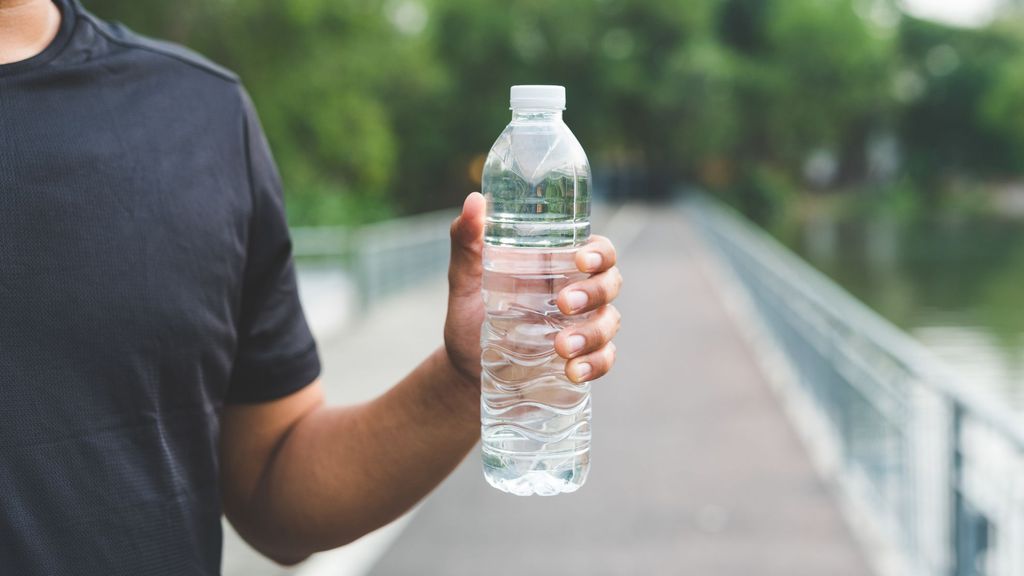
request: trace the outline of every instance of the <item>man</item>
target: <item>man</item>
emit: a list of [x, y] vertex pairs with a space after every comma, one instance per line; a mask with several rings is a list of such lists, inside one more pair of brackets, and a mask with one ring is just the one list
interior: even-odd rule
[[[444, 345], [381, 397], [359, 406], [325, 407], [317, 353], [298, 300], [278, 176], [252, 106], [235, 76], [181, 48], [143, 38], [93, 17], [73, 0], [0, 0], [0, 574], [216, 574], [220, 567], [222, 509], [249, 543], [279, 563], [296, 563], [316, 551], [343, 545], [399, 516], [440, 482], [466, 454], [478, 438], [480, 290], [484, 198], [469, 196], [452, 227], [450, 290]], [[597, 311], [584, 325], [560, 333], [555, 344], [573, 381], [594, 380], [611, 368], [619, 317], [611, 303], [621, 285], [612, 246], [600, 237], [581, 250], [577, 265], [592, 276], [558, 295], [565, 312]]]

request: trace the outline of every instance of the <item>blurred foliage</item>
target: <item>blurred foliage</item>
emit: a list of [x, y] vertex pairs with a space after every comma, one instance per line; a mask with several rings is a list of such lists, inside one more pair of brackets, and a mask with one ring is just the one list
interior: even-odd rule
[[[636, 169], [652, 175], [651, 187], [687, 180], [721, 192], [769, 218], [802, 189], [854, 188], [881, 178], [890, 181], [901, 210], [914, 203], [906, 194], [934, 195], [950, 178], [1003, 179], [1020, 177], [1024, 164], [1024, 25], [1009, 18], [985, 29], [958, 29], [901, 16], [892, 0], [463, 0], [85, 0], [90, 9], [142, 32], [188, 45], [239, 73], [255, 100], [287, 185], [291, 218], [301, 224], [350, 223], [451, 205], [477, 185], [483, 156], [506, 122], [509, 85], [544, 82], [566, 85], [569, 99], [566, 119], [590, 155], [597, 174]], [[891, 135], [901, 146], [905, 176], [877, 175], [869, 148], [880, 135]]]
[[1024, 142], [1021, 91], [1011, 96], [1008, 91], [1024, 89], [1024, 79], [1019, 72], [1024, 55], [1024, 30], [1018, 22], [982, 30], [952, 30], [947, 27], [923, 21], [907, 20], [901, 28], [901, 49], [902, 69], [899, 77], [905, 84], [902, 96], [907, 102], [901, 111], [898, 128], [907, 149], [907, 170], [924, 190], [940, 191], [942, 181], [965, 175], [980, 177], [999, 177], [1019, 174], [1024, 167], [1024, 150], [1013, 145]]

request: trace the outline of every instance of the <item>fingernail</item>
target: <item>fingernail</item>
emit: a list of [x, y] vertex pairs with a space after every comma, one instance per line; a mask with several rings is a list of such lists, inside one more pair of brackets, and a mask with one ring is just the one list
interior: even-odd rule
[[588, 298], [587, 293], [580, 291], [571, 291], [566, 295], [566, 300], [570, 310], [577, 310], [583, 307], [587, 304]]
[[567, 342], [569, 349], [570, 353], [575, 353], [583, 349], [586, 342], [584, 336], [577, 334], [568, 337]]
[[585, 380], [587, 376], [591, 375], [592, 367], [589, 363], [583, 362], [577, 364], [573, 370], [574, 378], [577, 382], [581, 382]]
[[584, 263], [587, 270], [594, 270], [600, 267], [603, 259], [601, 255], [597, 253], [589, 253], [584, 255]]

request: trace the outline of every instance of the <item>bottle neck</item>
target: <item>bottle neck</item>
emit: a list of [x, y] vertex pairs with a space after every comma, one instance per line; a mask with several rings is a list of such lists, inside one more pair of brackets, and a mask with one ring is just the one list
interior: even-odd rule
[[512, 108], [512, 122], [550, 122], [562, 120], [562, 110], [552, 108], [522, 107], [522, 108]]

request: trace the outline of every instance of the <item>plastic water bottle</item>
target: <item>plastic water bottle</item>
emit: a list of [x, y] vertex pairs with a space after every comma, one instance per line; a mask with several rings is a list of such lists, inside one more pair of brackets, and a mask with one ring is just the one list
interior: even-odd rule
[[591, 400], [589, 383], [575, 384], [565, 376], [565, 361], [553, 351], [556, 333], [586, 317], [562, 315], [555, 302], [561, 288], [586, 277], [574, 264], [575, 251], [590, 237], [590, 166], [582, 147], [562, 119], [566, 93], [562, 86], [512, 86], [511, 91], [512, 120], [492, 146], [483, 170], [482, 191], [487, 200], [483, 288], [486, 316], [482, 331], [482, 456], [485, 479], [494, 487], [516, 495], [551, 495], [576, 491], [584, 482], [589, 470]]

